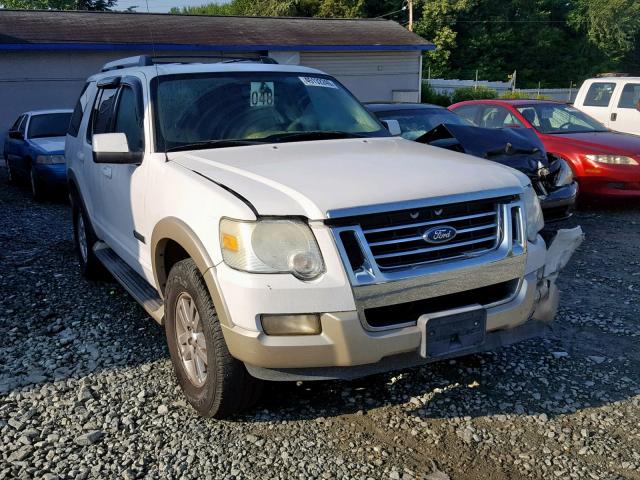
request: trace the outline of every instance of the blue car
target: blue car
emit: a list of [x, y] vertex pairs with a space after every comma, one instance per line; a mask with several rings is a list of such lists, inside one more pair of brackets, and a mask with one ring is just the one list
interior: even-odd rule
[[64, 154], [66, 132], [72, 115], [72, 110], [40, 110], [27, 112], [20, 115], [9, 130], [4, 142], [4, 157], [7, 165], [10, 183], [22, 179], [28, 179], [35, 199], [42, 199], [47, 192], [56, 189], [66, 188], [66, 166]]

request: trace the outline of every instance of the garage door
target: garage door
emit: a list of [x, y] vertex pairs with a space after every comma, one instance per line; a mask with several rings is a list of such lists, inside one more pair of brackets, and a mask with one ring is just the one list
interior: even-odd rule
[[419, 101], [419, 89], [421, 74], [421, 57], [419, 52], [300, 52], [300, 64], [321, 70], [336, 77], [363, 102], [384, 101]]

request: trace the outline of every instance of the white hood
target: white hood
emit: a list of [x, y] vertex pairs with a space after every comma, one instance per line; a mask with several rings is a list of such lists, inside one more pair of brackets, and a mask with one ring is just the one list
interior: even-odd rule
[[525, 176], [512, 169], [492, 162], [434, 147], [427, 146], [399, 138], [369, 138], [272, 144], [169, 153], [169, 159], [231, 189], [246, 198], [261, 215], [298, 215], [313, 219], [327, 219], [327, 212], [343, 209], [508, 188], [518, 191], [528, 182]]
[[63, 136], [61, 137], [47, 137], [31, 139], [30, 141], [34, 144], [45, 153], [58, 153], [63, 154], [65, 149], [65, 138], [67, 138]]

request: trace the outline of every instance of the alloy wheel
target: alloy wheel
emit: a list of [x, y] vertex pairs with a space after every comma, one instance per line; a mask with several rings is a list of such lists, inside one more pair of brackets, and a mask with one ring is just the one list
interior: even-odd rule
[[176, 302], [175, 313], [175, 330], [177, 341], [178, 349], [183, 368], [192, 384], [197, 387], [203, 386], [207, 377], [207, 347], [201, 319], [194, 300], [187, 292], [181, 293]]

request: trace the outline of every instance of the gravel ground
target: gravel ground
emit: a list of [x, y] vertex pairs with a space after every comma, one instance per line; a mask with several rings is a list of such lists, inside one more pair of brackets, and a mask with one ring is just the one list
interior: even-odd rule
[[257, 478], [514, 479], [519, 478], [640, 479], [640, 307], [640, 207], [592, 208], [579, 212], [573, 221], [582, 225], [588, 237], [560, 279], [564, 299], [552, 333], [545, 339], [530, 341], [495, 352], [477, 355], [399, 373], [380, 375], [357, 381], [273, 385], [258, 409], [226, 422], [201, 419], [188, 407], [176, 385], [162, 331], [116, 283], [90, 283], [80, 277], [72, 246], [69, 208], [63, 201], [35, 204], [24, 190], [6, 185], [6, 170], [0, 169], [0, 479], [169, 478]]

